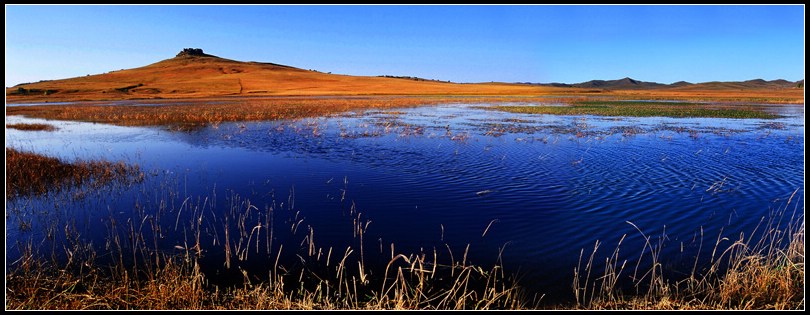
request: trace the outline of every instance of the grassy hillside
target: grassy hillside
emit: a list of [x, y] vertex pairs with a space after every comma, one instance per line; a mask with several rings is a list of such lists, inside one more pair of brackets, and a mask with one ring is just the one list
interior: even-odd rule
[[562, 88], [524, 86], [512, 84], [486, 83], [467, 84], [385, 77], [354, 76], [325, 73], [269, 63], [235, 61], [208, 55], [182, 55], [142, 67], [81, 77], [24, 84], [6, 89], [7, 102], [94, 100], [103, 100], [149, 98], [188, 98], [220, 96], [296, 95], [509, 95], [534, 95], [567, 90]]
[[742, 82], [713, 82], [694, 84], [683, 83], [670, 86], [628, 79], [609, 81], [590, 81], [590, 85], [553, 85], [502, 83], [453, 83], [409, 77], [340, 75], [270, 63], [236, 61], [206, 54], [200, 50], [192, 54], [183, 51], [175, 57], [142, 67], [80, 77], [22, 84], [6, 89], [6, 103], [13, 103], [107, 100], [204, 98], [228, 96], [336, 96], [359, 95], [470, 95], [511, 96], [568, 95], [604, 95], [628, 98], [651, 98], [717, 100], [735, 100], [780, 103], [804, 103], [804, 91], [795, 82], [754, 80]]

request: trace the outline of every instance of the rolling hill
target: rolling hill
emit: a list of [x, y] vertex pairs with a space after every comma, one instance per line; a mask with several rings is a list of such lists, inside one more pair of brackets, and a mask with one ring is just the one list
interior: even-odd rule
[[464, 84], [427, 80], [412, 80], [399, 77], [380, 77], [341, 75], [303, 69], [271, 63], [237, 61], [206, 54], [200, 49], [185, 49], [174, 57], [142, 67], [74, 78], [22, 84], [6, 89], [7, 102], [91, 100], [104, 100], [150, 98], [185, 98], [223, 96], [280, 95], [503, 95], [534, 95], [560, 90], [556, 88], [499, 83], [484, 83]]
[[720, 82], [692, 83], [681, 81], [669, 85], [626, 78], [615, 80], [594, 80], [575, 84], [557, 83], [456, 83], [405, 76], [357, 76], [326, 73], [267, 62], [245, 62], [228, 59], [204, 53], [202, 49], [186, 48], [174, 57], [141, 67], [73, 78], [21, 84], [6, 89], [6, 103], [140, 99], [169, 99], [232, 96], [339, 96], [362, 95], [453, 95], [528, 96], [554, 94], [559, 95], [610, 94], [628, 97], [648, 97], [652, 96], [685, 98], [694, 96], [704, 98], [761, 98], [777, 101], [803, 102], [803, 80], [796, 82], [781, 80], [766, 81], [759, 79], [740, 82]]
[[803, 85], [803, 80], [793, 82], [781, 79], [769, 81], [761, 79], [757, 79], [745, 81], [717, 82], [692, 83], [684, 81], [680, 81], [670, 84], [665, 84], [654, 82], [639, 81], [628, 77], [615, 80], [594, 80], [578, 83], [571, 84], [561, 83], [541, 83], [532, 85], [577, 88], [594, 88], [610, 90], [634, 90], [657, 89], [708, 90], [738, 90], [775, 89], [786, 89], [797, 88], [801, 82]]

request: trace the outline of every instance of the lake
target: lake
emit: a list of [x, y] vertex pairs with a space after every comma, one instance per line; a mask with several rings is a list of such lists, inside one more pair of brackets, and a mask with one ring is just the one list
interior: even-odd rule
[[[342, 257], [346, 246], [363, 244], [367, 264], [386, 265], [393, 252], [428, 253], [486, 267], [500, 262], [508, 272], [518, 275], [520, 284], [547, 301], [569, 301], [574, 298], [571, 284], [583, 249], [585, 260], [599, 240], [598, 260], [609, 256], [625, 234], [619, 255], [633, 266], [645, 247], [645, 236], [663, 241], [659, 258], [665, 271], [676, 277], [690, 272], [697, 255], [705, 262], [719, 234], [735, 240], [741, 233], [748, 235], [770, 214], [784, 208], [793, 193], [797, 196], [785, 212], [804, 212], [804, 105], [779, 105], [772, 108], [784, 117], [776, 119], [745, 119], [528, 115], [486, 110], [490, 104], [444, 104], [435, 106], [359, 112], [290, 121], [228, 122], [187, 131], [171, 131], [164, 127], [124, 127], [92, 123], [6, 117], [6, 124], [43, 122], [60, 128], [50, 133], [6, 129], [6, 146], [67, 159], [103, 159], [138, 164], [146, 175], [143, 181], [95, 191], [79, 188], [45, 196], [6, 200], [7, 266], [19, 256], [21, 243], [31, 240], [46, 252], [54, 243], [71, 241], [59, 236], [67, 226], [100, 253], [98, 260], [111, 259], [108, 236], [147, 233], [140, 243], [133, 241], [129, 246], [181, 253], [198, 242], [202, 247], [201, 266], [213, 282], [230, 283], [243, 278], [235, 266], [257, 279], [266, 278], [268, 266], [280, 259], [282, 264], [295, 264], [311, 241], [315, 250]], [[233, 241], [241, 234], [235, 249], [226, 249], [221, 242], [227, 229]], [[356, 237], [357, 225], [364, 226], [362, 242]], [[235, 250], [241, 259], [225, 257]], [[157, 225], [160, 233], [146, 232]]]

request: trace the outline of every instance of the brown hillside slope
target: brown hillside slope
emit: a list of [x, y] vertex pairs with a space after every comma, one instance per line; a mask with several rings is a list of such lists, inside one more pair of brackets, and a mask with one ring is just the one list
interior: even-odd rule
[[188, 98], [222, 96], [293, 95], [506, 95], [534, 95], [567, 90], [553, 87], [536, 87], [497, 83], [460, 84], [434, 81], [421, 81], [397, 78], [339, 75], [306, 70], [272, 63], [242, 62], [209, 55], [190, 55], [181, 53], [176, 57], [142, 67], [89, 76], [17, 85], [6, 90], [7, 102], [99, 100], [154, 98]]
[[[359, 95], [462, 95], [517, 96], [567, 95], [578, 96], [593, 95], [612, 96], [621, 98], [682, 99], [692, 99], [716, 101], [748, 101], [772, 103], [804, 103], [803, 81], [801, 87], [788, 88], [776, 81], [753, 80], [742, 82], [713, 82], [693, 84], [679, 84], [674, 87], [660, 88], [647, 82], [631, 89], [625, 86], [605, 87], [550, 86], [546, 85], [498, 83], [478, 83], [464, 84], [396, 77], [380, 77], [341, 75], [325, 73], [270, 63], [236, 61], [206, 54], [199, 49], [185, 49], [175, 57], [142, 67], [74, 78], [22, 84], [6, 89], [6, 103], [52, 102], [71, 101], [141, 99], [172, 99], [246, 96], [336, 96]], [[627, 81], [636, 82], [627, 78], [616, 82]]]

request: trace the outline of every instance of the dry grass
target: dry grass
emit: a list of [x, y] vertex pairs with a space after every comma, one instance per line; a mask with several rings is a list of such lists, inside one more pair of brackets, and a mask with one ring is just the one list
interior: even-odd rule
[[137, 166], [129, 166], [122, 162], [115, 163], [106, 161], [81, 161], [73, 163], [66, 163], [54, 158], [27, 152], [21, 152], [14, 149], [6, 148], [6, 198], [14, 198], [18, 196], [33, 194], [37, 195], [46, 193], [51, 190], [58, 190], [67, 185], [81, 185], [85, 183], [90, 183], [92, 187], [99, 187], [113, 181], [126, 181], [133, 178], [142, 179], [143, 175]]
[[[52, 239], [65, 241], [48, 245], [55, 253], [42, 252], [30, 241], [16, 247], [22, 249], [21, 259], [9, 263], [6, 291], [7, 309], [375, 309], [526, 309], [521, 289], [499, 263], [489, 268], [470, 264], [467, 258], [469, 246], [457, 254], [449, 247], [411, 253], [396, 252], [394, 244], [384, 248], [364, 239], [371, 222], [351, 207], [344, 221], [352, 227], [352, 241], [345, 246], [319, 246], [313, 227], [309, 226], [294, 208], [292, 196], [284, 203], [287, 207], [271, 205], [261, 211], [247, 199], [231, 194], [226, 208], [218, 207], [208, 198], [185, 198], [182, 203], [172, 198], [160, 200], [158, 208], [141, 208], [123, 221], [110, 220], [112, 228], [98, 253], [91, 240], [84, 240], [69, 223], [64, 228], [64, 236], [56, 235]], [[223, 261], [215, 262], [218, 272], [233, 273], [237, 285], [211, 283], [201, 267], [202, 258], [216, 253], [224, 253]], [[243, 269], [246, 263], [256, 259], [267, 262], [258, 274]], [[167, 233], [180, 233], [180, 244], [167, 251], [165, 242], [176, 242]], [[290, 213], [289, 220], [274, 220], [273, 212]], [[291, 233], [287, 242], [275, 240], [279, 233]], [[368, 264], [371, 259], [388, 263]]]
[[[539, 307], [527, 301], [525, 294], [512, 277], [507, 276], [500, 264], [485, 268], [467, 263], [468, 247], [462, 252], [434, 249], [411, 254], [397, 253], [393, 246], [380, 251], [364, 249], [362, 238], [371, 224], [353, 209], [349, 212], [355, 243], [342, 248], [316, 246], [314, 229], [297, 216], [277, 226], [246, 199], [234, 196], [224, 217], [212, 218], [212, 203], [188, 198], [181, 205], [135, 217], [109, 236], [104, 254], [100, 256], [91, 244], [79, 239], [70, 228], [65, 227], [65, 236], [73, 240], [57, 250], [68, 254], [65, 260], [55, 260], [52, 255], [37, 256], [32, 243], [28, 243], [21, 258], [9, 264], [6, 291], [8, 309], [219, 309], [242, 310], [273, 309], [326, 310], [353, 309], [383, 310], [482, 309], [529, 309]], [[675, 309], [804, 309], [804, 234], [803, 215], [796, 204], [794, 213], [788, 218], [784, 211], [792, 204], [789, 200], [784, 209], [763, 220], [762, 230], [732, 241], [719, 236], [711, 249], [711, 260], [705, 267], [697, 261], [690, 277], [672, 283], [663, 276], [660, 253], [665, 237], [655, 240], [633, 224], [646, 242], [638, 261], [650, 261], [649, 267], [619, 259], [622, 238], [613, 253], [603, 261], [605, 270], [601, 275], [592, 275], [600, 263], [595, 254], [601, 245], [598, 241], [592, 253], [576, 267], [574, 283], [576, 304], [544, 306], [553, 309], [601, 309], [624, 310]], [[221, 251], [224, 245], [226, 256], [225, 266], [239, 270], [244, 277], [240, 285], [226, 286], [212, 284], [201, 270], [200, 259], [208, 252]], [[187, 238], [177, 255], [148, 244], [154, 230], [183, 231]], [[266, 278], [262, 279], [237, 267], [251, 256], [264, 256], [265, 246], [270, 259]], [[293, 242], [275, 245], [261, 241], [274, 232], [286, 231], [298, 236]], [[200, 245], [211, 241], [200, 238], [200, 231], [216, 230], [219, 248]], [[388, 262], [383, 266], [368, 265], [363, 260], [384, 253]], [[278, 261], [283, 254], [294, 254], [299, 263], [283, 264]], [[635, 292], [623, 292], [621, 282], [632, 278]], [[113, 263], [103, 263], [99, 257], [105, 255], [113, 258]], [[780, 229], [782, 219], [797, 222]], [[192, 220], [180, 219], [184, 210]], [[169, 223], [164, 228], [154, 222]], [[285, 244], [300, 244], [289, 249]], [[294, 208], [280, 209], [291, 213]], [[174, 204], [168, 200], [160, 204]]]
[[216, 57], [185, 56], [168, 59], [142, 67], [74, 78], [23, 84], [6, 89], [7, 103], [105, 100], [203, 98], [223, 96], [293, 96], [402, 95], [520, 95], [527, 96], [550, 95], [605, 95], [625, 98], [664, 99], [695, 99], [719, 101], [741, 100], [774, 103], [804, 103], [804, 89], [744, 89], [733, 85], [707, 86], [693, 86], [681, 88], [642, 90], [612, 90], [555, 87], [504, 83], [472, 83], [466, 84], [432, 81], [406, 80], [398, 78], [340, 75], [267, 63], [242, 62]]
[[[804, 221], [803, 209], [796, 201], [791, 205], [796, 191], [782, 208], [762, 220], [761, 224], [747, 236], [742, 234], [735, 240], [720, 236], [715, 240], [708, 264], [695, 260], [692, 272], [686, 279], [671, 281], [664, 277], [659, 253], [664, 244], [665, 234], [655, 242], [633, 225], [647, 242], [642, 252], [651, 263], [647, 270], [638, 264], [632, 266], [619, 259], [620, 240], [612, 255], [604, 260], [604, 273], [598, 277], [591, 274], [598, 262], [594, 257], [601, 243], [597, 242], [592, 253], [584, 265], [580, 256], [581, 264], [575, 270], [574, 288], [577, 299], [576, 309], [719, 309], [752, 310], [766, 309], [785, 310], [805, 309], [804, 284]], [[630, 277], [635, 285], [636, 293], [621, 292], [618, 283], [629, 276], [632, 267], [632, 273]], [[790, 205], [795, 209], [792, 213], [786, 213]], [[706, 269], [702, 271], [699, 266], [706, 264]]]
[[[302, 263], [283, 268], [277, 259], [287, 249], [283, 246], [277, 247], [267, 280], [258, 280], [244, 272], [244, 284], [231, 287], [211, 285], [199, 268], [199, 234], [191, 239], [182, 254], [171, 254], [140, 244], [136, 252], [124, 245], [125, 239], [112, 237], [111, 256], [132, 255], [152, 262], [147, 266], [142, 263], [140, 269], [117, 263], [107, 265], [98, 262], [98, 255], [92, 246], [77, 242], [65, 246], [64, 251], [70, 253], [66, 262], [36, 257], [30, 243], [22, 258], [10, 264], [6, 290], [8, 309], [217, 309], [244, 310], [267, 309], [367, 309], [371, 310], [394, 309], [525, 309], [537, 307], [528, 303], [519, 286], [504, 273], [500, 264], [488, 269], [466, 263], [467, 250], [454, 256], [450, 252], [448, 264], [439, 264], [436, 250], [408, 255], [395, 253], [391, 244], [390, 259], [382, 270], [363, 264], [362, 246], [348, 246], [343, 250], [323, 249], [314, 245], [314, 232], [309, 227], [299, 248], [293, 250]], [[652, 258], [650, 269], [618, 260], [621, 241], [612, 254], [604, 260], [605, 273], [598, 277], [591, 274], [599, 262], [596, 258], [597, 243], [592, 254], [575, 271], [574, 287], [577, 300], [575, 305], [551, 305], [555, 309], [602, 309], [625, 310], [684, 309], [802, 309], [804, 305], [804, 226], [800, 216], [789, 218], [793, 224], [782, 230], [774, 229], [780, 222], [777, 216], [763, 223], [767, 229], [722, 246], [729, 239], [722, 237], [715, 240], [711, 262], [703, 273], [695, 271], [689, 278], [670, 283], [662, 275], [659, 255], [663, 237], [656, 242], [638, 229], [647, 242], [641, 254]], [[236, 247], [254, 243], [254, 230], [267, 227], [243, 225], [253, 219], [251, 213], [257, 210], [246, 200], [232, 204], [229, 212], [236, 217], [238, 234], [227, 243]], [[636, 293], [621, 292], [619, 283], [632, 272]], [[232, 248], [233, 263], [247, 259], [247, 251], [254, 251], [252, 244], [245, 249]], [[369, 225], [369, 221], [353, 220], [355, 238], [359, 240]], [[184, 209], [194, 209], [194, 221], [206, 220], [198, 204]], [[301, 221], [292, 220], [291, 232], [301, 226]], [[254, 255], [258, 255], [265, 245], [257, 243]], [[147, 233], [133, 238], [149, 239]]]
[[[136, 309], [156, 310], [213, 309], [244, 310], [302, 309], [306, 310], [323, 309], [520, 309], [525, 307], [516, 300], [516, 288], [504, 290], [493, 285], [491, 291], [470, 289], [466, 287], [470, 276], [477, 272], [474, 267], [459, 268], [455, 286], [443, 292], [424, 292], [427, 284], [409, 279], [415, 275], [413, 270], [398, 268], [396, 277], [386, 285], [388, 294], [373, 296], [356, 296], [351, 287], [340, 297], [334, 292], [329, 292], [330, 286], [322, 282], [313, 290], [296, 290], [295, 280], [289, 278], [290, 284], [266, 282], [222, 289], [206, 284], [205, 276], [191, 263], [186, 262], [180, 257], [163, 257], [164, 265], [155, 271], [153, 277], [137, 279], [121, 275], [111, 275], [102, 268], [93, 265], [92, 258], [74, 262], [67, 266], [44, 263], [30, 256], [14, 270], [7, 275], [7, 309], [27, 310]], [[355, 281], [347, 281], [344, 285], [352, 285]], [[79, 264], [95, 267], [80, 267]]]
[[514, 95], [538, 95], [556, 91], [565, 91], [570, 89], [495, 83], [462, 84], [432, 81], [419, 81], [380, 77], [340, 75], [265, 63], [243, 62], [213, 57], [191, 57], [187, 56], [168, 59], [142, 67], [80, 77], [24, 84], [6, 89], [7, 101], [11, 103], [22, 102], [109, 100], [162, 98], [166, 99], [211, 97], [228, 95], [243, 96], [300, 95]]
[[175, 103], [163, 101], [155, 105], [150, 104], [127, 106], [96, 104], [53, 105], [31, 106], [19, 106], [7, 107], [6, 114], [50, 119], [97, 122], [128, 126], [167, 125], [183, 128], [216, 124], [227, 121], [249, 121], [289, 119], [320, 116], [361, 110], [411, 107], [452, 102], [512, 102], [516, 101], [529, 102], [538, 99], [529, 97], [355, 97], [343, 98], [289, 98], [253, 99], [247, 98], [220, 100], [210, 100], [192, 104]]
[[57, 128], [51, 125], [34, 123], [33, 124], [25, 123], [17, 123], [15, 124], [7, 124], [5, 128], [8, 128], [26, 131], [55, 131]]
[[635, 102], [605, 99], [596, 100], [581, 96], [557, 97], [550, 99], [542, 97], [520, 96], [375, 96], [369, 97], [292, 97], [257, 98], [218, 98], [195, 100], [180, 100], [142, 101], [135, 105], [117, 105], [101, 102], [88, 102], [75, 104], [28, 106], [12, 106], [6, 108], [6, 115], [20, 115], [46, 119], [97, 122], [128, 126], [143, 126], [158, 125], [169, 126], [173, 129], [184, 130], [231, 121], [263, 121], [315, 117], [348, 112], [421, 106], [446, 103], [491, 104], [505, 103], [516, 104], [537, 104], [551, 101], [572, 104], [568, 106], [504, 106], [486, 107], [490, 109], [514, 112], [569, 115], [592, 114], [596, 115], [751, 118], [773, 118], [777, 116], [766, 112], [768, 105], [747, 105], [717, 102], [709, 104], [686, 102]]
[[[65, 259], [55, 259], [52, 253], [40, 253], [31, 242], [23, 246], [22, 258], [7, 263], [6, 290], [6, 309], [524, 309], [537, 307], [528, 302], [524, 292], [499, 262], [490, 267], [470, 264], [467, 260], [468, 249], [434, 248], [414, 253], [397, 252], [393, 244], [378, 251], [365, 238], [371, 222], [352, 206], [348, 213], [354, 243], [340, 247], [319, 245], [313, 228], [301, 220], [289, 199], [286, 208], [273, 206], [260, 210], [248, 200], [233, 196], [225, 209], [218, 208], [206, 198], [185, 198], [182, 203], [171, 200], [160, 200], [158, 209], [137, 209], [131, 218], [109, 232], [103, 254], [66, 225], [63, 237], [71, 241], [51, 248]], [[804, 243], [803, 204], [795, 201], [795, 192], [784, 206], [764, 220], [756, 231], [731, 239], [720, 235], [700, 253], [712, 249], [709, 262], [696, 261], [689, 278], [674, 280], [665, 279], [660, 255], [665, 236], [655, 240], [633, 224], [646, 242], [638, 257], [650, 262], [647, 267], [620, 259], [621, 240], [611, 255], [603, 260], [596, 258], [599, 241], [590, 256], [581, 255], [581, 264], [575, 268], [574, 289], [577, 304], [558, 308], [592, 309], [804, 309]], [[7, 197], [50, 191], [68, 183], [103, 183], [132, 175], [132, 169], [122, 163], [96, 162], [63, 163], [59, 160], [6, 148]], [[200, 258], [212, 252], [226, 253], [222, 265], [245, 276], [240, 286], [219, 286], [211, 283], [200, 267]], [[271, 257], [266, 276], [258, 277], [240, 269], [240, 264], [255, 256]], [[182, 233], [184, 239], [175, 252], [167, 251], [159, 236], [166, 233]], [[295, 238], [291, 243], [273, 244], [273, 234], [288, 230]], [[284, 211], [296, 217], [283, 223], [272, 220], [274, 211]], [[377, 267], [366, 263], [373, 256], [382, 256], [387, 263]], [[278, 264], [283, 254], [295, 256], [300, 263]], [[622, 291], [621, 284], [629, 278], [635, 286], [635, 292]], [[594, 274], [603, 265], [604, 274]]]

